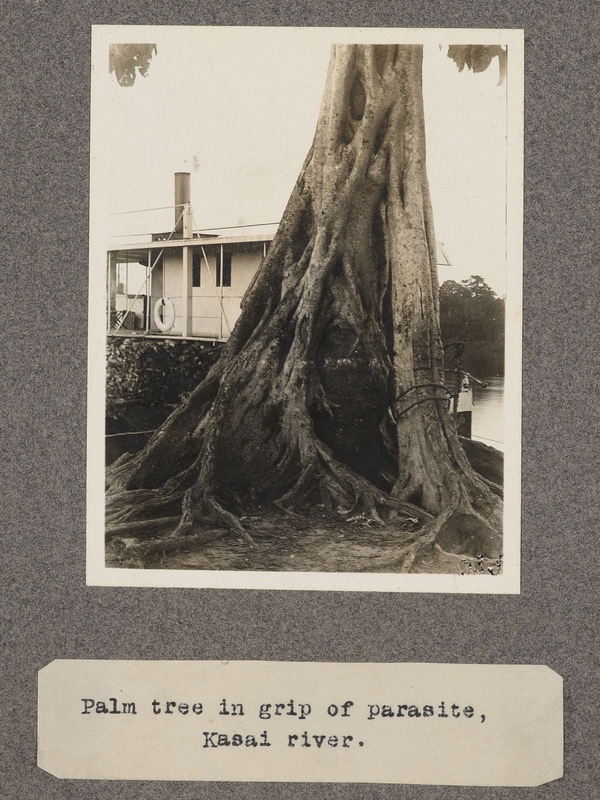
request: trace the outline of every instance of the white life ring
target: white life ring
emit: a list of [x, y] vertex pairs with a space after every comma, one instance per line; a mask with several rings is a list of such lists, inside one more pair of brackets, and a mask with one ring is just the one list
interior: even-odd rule
[[171, 330], [175, 322], [175, 308], [173, 303], [169, 298], [161, 297], [156, 303], [154, 307], [154, 321], [159, 330], [165, 333]]

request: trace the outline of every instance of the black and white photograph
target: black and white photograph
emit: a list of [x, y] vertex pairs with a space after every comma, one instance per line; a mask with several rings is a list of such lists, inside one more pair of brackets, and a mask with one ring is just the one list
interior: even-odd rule
[[94, 26], [92, 40], [90, 238], [87, 582], [98, 585], [492, 593], [519, 593], [523, 129], [523, 32], [502, 30]]

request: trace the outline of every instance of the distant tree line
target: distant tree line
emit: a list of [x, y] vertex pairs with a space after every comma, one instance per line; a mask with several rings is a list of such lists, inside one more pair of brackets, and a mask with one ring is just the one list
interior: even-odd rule
[[480, 276], [476, 275], [460, 283], [450, 280], [444, 282], [440, 288], [440, 311], [441, 333], [444, 346], [457, 342], [465, 342], [463, 368], [479, 377], [504, 376], [505, 303]]

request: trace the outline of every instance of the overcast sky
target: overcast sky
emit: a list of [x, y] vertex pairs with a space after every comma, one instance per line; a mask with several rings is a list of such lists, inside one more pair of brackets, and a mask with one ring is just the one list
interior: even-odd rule
[[[277, 222], [280, 218], [314, 134], [332, 41], [366, 41], [321, 29], [220, 29], [179, 27], [149, 29], [125, 39], [126, 28], [100, 28], [95, 31], [92, 120], [92, 191], [102, 195], [92, 205], [92, 213], [107, 215], [105, 231], [110, 243], [126, 242], [129, 235], [171, 230], [174, 212], [166, 210], [115, 216], [109, 214], [147, 209], [173, 204], [173, 172], [189, 170], [195, 223], [200, 228]], [[424, 93], [428, 149], [427, 162], [437, 239], [443, 243], [453, 267], [440, 268], [440, 279], [461, 280], [475, 274], [482, 275], [498, 294], [505, 295], [506, 243], [506, 86], [498, 86], [497, 58], [486, 73], [459, 72], [437, 39], [426, 44], [424, 52]], [[133, 87], [122, 88], [107, 70], [109, 42], [137, 41], [156, 42], [158, 49], [146, 78], [138, 77]]]

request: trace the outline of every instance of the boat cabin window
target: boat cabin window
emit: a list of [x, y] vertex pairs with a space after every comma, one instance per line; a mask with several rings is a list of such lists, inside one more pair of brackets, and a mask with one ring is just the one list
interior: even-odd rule
[[193, 253], [192, 276], [192, 286], [197, 288], [201, 286], [201, 269], [202, 255], [199, 253]]
[[231, 270], [232, 254], [227, 252], [222, 252], [222, 261], [221, 258], [221, 251], [219, 251], [216, 260], [216, 286], [231, 287]]

